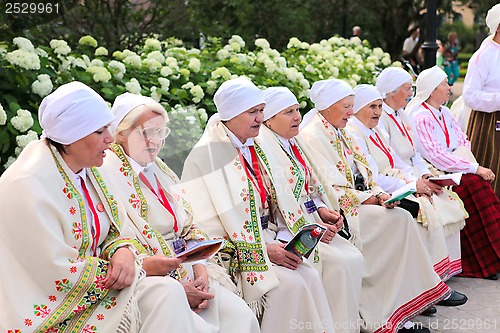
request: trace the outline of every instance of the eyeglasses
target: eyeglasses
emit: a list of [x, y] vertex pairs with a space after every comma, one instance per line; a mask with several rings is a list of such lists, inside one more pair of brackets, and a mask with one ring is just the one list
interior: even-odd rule
[[412, 97], [415, 97], [416, 95], [417, 86], [414, 84], [412, 84]]
[[145, 139], [150, 140], [156, 135], [162, 140], [166, 139], [170, 133], [171, 129], [167, 127], [159, 128], [149, 127], [143, 128], [135, 127], [135, 129], [137, 129], [141, 135], [145, 137]]

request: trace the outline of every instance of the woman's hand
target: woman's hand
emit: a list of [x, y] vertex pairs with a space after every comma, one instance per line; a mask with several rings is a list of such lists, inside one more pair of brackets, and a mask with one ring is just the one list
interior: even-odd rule
[[102, 281], [104, 288], [115, 290], [120, 290], [129, 286], [133, 283], [135, 276], [135, 259], [132, 251], [125, 247], [117, 249], [109, 261], [107, 274], [105, 279]]
[[192, 266], [194, 277], [194, 281], [195, 287], [202, 291], [207, 292], [208, 292], [209, 288], [208, 273], [205, 265], [200, 263], [201, 264], [196, 264]]
[[376, 197], [372, 195], [372, 197], [371, 195], [370, 197], [361, 203], [364, 205], [379, 205], [379, 201]]
[[269, 258], [274, 264], [288, 268], [293, 270], [297, 269], [300, 263], [302, 263], [302, 258], [297, 256], [297, 255], [284, 249], [285, 244], [267, 244], [267, 250]]
[[183, 284], [183, 285], [188, 301], [191, 308], [194, 312], [198, 312], [204, 309], [208, 308], [208, 301], [214, 298], [214, 294], [203, 291], [197, 288], [194, 281], [188, 282]]
[[[417, 190], [416, 194], [419, 194], [416, 196], [424, 196], [428, 198], [430, 198], [434, 192], [429, 183], [431, 183], [430, 181], [422, 179], [420, 179], [416, 181], [416, 186]], [[438, 187], [432, 186], [437, 190], [439, 189], [442, 193], [441, 187], [440, 187], [436, 185]]]
[[481, 166], [479, 166], [476, 172], [477, 175], [481, 177], [485, 180], [489, 182], [493, 182], [495, 179], [495, 175], [492, 170]]
[[319, 223], [323, 226], [327, 228], [327, 229], [321, 239], [321, 242], [328, 244], [332, 241], [335, 236], [342, 227], [339, 227], [335, 224]]
[[385, 201], [390, 200], [392, 196], [386, 193], [381, 193], [378, 197], [378, 201], [379, 205], [385, 208], [391, 209], [397, 207], [400, 203], [399, 201], [395, 201], [395, 202], [389, 204], [385, 204]]
[[156, 255], [154, 256], [146, 257], [143, 261], [143, 268], [145, 271], [147, 276], [165, 276], [170, 272], [176, 269], [185, 259], [185, 257], [173, 258], [174, 257], [169, 258], [164, 255]]

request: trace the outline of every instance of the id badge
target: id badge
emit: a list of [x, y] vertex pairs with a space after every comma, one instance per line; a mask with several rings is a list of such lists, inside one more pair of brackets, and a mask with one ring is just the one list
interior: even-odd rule
[[177, 255], [178, 254], [186, 250], [186, 243], [184, 239], [182, 238], [178, 238], [172, 243], [173, 245], [174, 251]]
[[304, 203], [305, 206], [308, 214], [311, 214], [318, 210], [318, 209], [315, 204], [313, 200], [309, 200]]
[[500, 132], [500, 122], [498, 119], [496, 122], [496, 131]]
[[265, 216], [261, 216], [261, 226], [263, 230], [268, 228], [269, 224], [269, 215], [263, 215]]

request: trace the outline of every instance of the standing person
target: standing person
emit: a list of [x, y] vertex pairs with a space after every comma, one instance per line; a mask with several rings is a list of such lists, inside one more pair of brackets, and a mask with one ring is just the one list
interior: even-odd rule
[[459, 195], [469, 215], [465, 227], [461, 232], [461, 239], [463, 276], [497, 279], [496, 274], [500, 272], [500, 201], [493, 191], [490, 183], [496, 178], [493, 171], [478, 164], [470, 150], [470, 144], [451, 114], [448, 108], [443, 105], [449, 98], [449, 89], [446, 73], [440, 67], [435, 66], [422, 72], [417, 79], [417, 93], [405, 110], [411, 117], [411, 129], [417, 139], [416, 144], [421, 155], [435, 167], [435, 173], [454, 172], [463, 172], [460, 184], [453, 186], [453, 191]]
[[453, 86], [455, 82], [459, 77], [460, 73], [459, 68], [458, 54], [459, 46], [457, 38], [457, 33], [453, 31], [449, 33], [447, 37], [447, 41], [444, 47], [443, 58], [443, 68], [448, 78], [448, 85]]
[[[135, 241], [123, 207], [114, 198], [113, 191], [103, 181], [95, 166], [101, 166], [112, 138], [107, 126], [114, 118], [104, 100], [94, 91], [80, 82], [73, 82], [61, 86], [43, 100], [39, 109], [39, 119], [43, 132], [42, 139], [30, 143], [0, 179], [0, 208], [2, 212], [0, 227], [0, 245], [3, 263], [0, 272], [0, 327], [2, 331], [16, 332], [198, 332], [194, 327], [194, 318], [181, 285], [175, 279], [160, 277], [146, 277], [141, 268], [141, 245]], [[183, 259], [176, 259], [178, 265]]]
[[[393, 333], [404, 327], [404, 332], [429, 332], [428, 329], [414, 326], [408, 320], [445, 298], [443, 305], [459, 305], [465, 303], [466, 296], [453, 291], [443, 283], [433, 269], [433, 265], [417, 232], [415, 221], [407, 211], [385, 203], [390, 197], [376, 183], [368, 163], [359, 146], [344, 130], [348, 120], [353, 113], [354, 92], [348, 84], [341, 80], [330, 79], [315, 82], [311, 89], [311, 99], [316, 106], [304, 118], [297, 140], [311, 163], [331, 202], [337, 202], [344, 213], [365, 261], [365, 274], [362, 287], [360, 314], [363, 321], [362, 330], [369, 332], [384, 332]], [[374, 304], [385, 305], [375, 307]]]
[[[444, 281], [461, 271], [461, 264], [460, 257], [454, 258], [454, 262], [450, 264], [450, 256], [447, 246], [443, 221], [441, 217], [447, 218], [450, 213], [446, 210], [438, 211], [434, 205], [434, 191], [440, 194], [443, 192], [442, 188], [426, 180], [415, 177], [411, 165], [405, 164], [390, 146], [382, 130], [377, 127], [382, 111], [382, 97], [376, 88], [371, 85], [362, 84], [355, 87], [354, 110], [354, 116], [348, 122], [347, 129], [354, 135], [365, 154], [379, 186], [388, 193], [392, 193], [410, 181], [416, 181], [416, 195], [410, 195], [405, 199], [419, 204], [415, 209], [419, 213], [413, 215], [419, 223], [417, 229], [433, 262], [435, 271]], [[459, 233], [465, 224], [464, 217], [467, 217], [465, 210], [459, 204], [457, 208], [462, 212], [457, 226], [453, 226], [453, 231], [455, 243], [453, 249], [457, 246], [460, 253]], [[443, 200], [450, 200], [449, 195]]]
[[324, 194], [324, 190], [311, 167], [306, 157], [296, 143], [294, 137], [298, 134], [301, 118], [298, 101], [291, 91], [284, 87], [273, 87], [264, 90], [266, 105], [264, 111], [264, 123], [255, 142], [267, 158], [265, 161], [268, 165], [271, 172], [272, 188], [276, 190], [277, 209], [286, 214], [294, 214], [293, 224], [287, 224], [278, 210], [274, 215], [278, 217], [272, 226], [274, 230], [276, 242], [289, 242], [302, 225], [318, 222], [329, 229], [318, 246], [318, 251], [310, 257], [312, 264], [320, 274], [335, 324], [336, 333], [354, 333], [359, 332], [358, 322], [361, 287], [361, 281], [363, 274], [363, 257], [359, 250], [347, 240], [336, 233], [342, 228], [343, 218], [339, 213], [331, 209], [332, 205]]
[[[469, 62], [469, 66], [465, 79], [463, 93], [465, 104], [474, 110], [471, 115], [467, 133], [471, 141], [471, 148], [478, 162], [482, 165], [488, 166], [496, 175], [500, 175], [500, 76], [498, 72], [500, 61], [500, 4], [496, 4], [488, 11], [486, 22], [490, 30], [490, 35], [483, 42], [479, 50], [474, 53]], [[496, 178], [492, 183], [496, 196], [500, 198], [500, 182]]]
[[[115, 141], [105, 159], [102, 174], [106, 176], [125, 206], [128, 216], [135, 226], [136, 236], [152, 256], [144, 259], [144, 268], [147, 274], [153, 276], [161, 276], [172, 275], [182, 283], [191, 308], [201, 316], [215, 332], [227, 333], [232, 332], [254, 333], [259, 331], [257, 319], [242, 299], [213, 279], [208, 280], [213, 275], [221, 276], [221, 272], [214, 272], [215, 264], [201, 262], [179, 266], [174, 258], [177, 249], [208, 238], [194, 223], [189, 201], [174, 172], [157, 157], [170, 131], [166, 126], [168, 122], [168, 115], [164, 108], [150, 97], [126, 93], [115, 98], [112, 111], [116, 118], [110, 125]], [[223, 279], [231, 289], [236, 289], [227, 278]]]
[[410, 34], [405, 40], [403, 44], [402, 51], [403, 58], [409, 61], [414, 70], [418, 74], [420, 71], [420, 66], [422, 63], [422, 59], [420, 53], [419, 41], [420, 29], [417, 27], [415, 27], [410, 30]]
[[[271, 222], [275, 220], [275, 204], [272, 198], [269, 179], [270, 170], [261, 161], [265, 156], [258, 157], [253, 138], [259, 134], [265, 104], [264, 95], [252, 82], [245, 78], [238, 78], [223, 82], [213, 97], [218, 112], [210, 118], [201, 139], [195, 146], [186, 159], [182, 176], [183, 184], [189, 197], [193, 198], [192, 205], [194, 218], [210, 238], [225, 239], [225, 245], [221, 252], [221, 257], [225, 258], [230, 273], [244, 299], [261, 321], [261, 332], [335, 332], [326, 296], [318, 273], [307, 261], [284, 249], [285, 244], [277, 243], [270, 229]], [[293, 224], [293, 215], [282, 215], [287, 224]]]
[[403, 110], [407, 105], [409, 100], [413, 95], [413, 77], [402, 68], [390, 67], [383, 70], [377, 78], [376, 83], [377, 89], [383, 98], [382, 113], [377, 127], [381, 132], [382, 138], [387, 140], [391, 149], [405, 164], [411, 167], [409, 178], [415, 180], [423, 186], [429, 187], [432, 191], [432, 201], [435, 208], [443, 225], [450, 262], [448, 278], [462, 272], [462, 267], [460, 241], [460, 231], [465, 226], [464, 218], [469, 217], [464, 208], [463, 203], [456, 193], [446, 188], [442, 188], [427, 179], [432, 175], [427, 163], [417, 150], [415, 142], [417, 139], [413, 136], [409, 126], [410, 122]]

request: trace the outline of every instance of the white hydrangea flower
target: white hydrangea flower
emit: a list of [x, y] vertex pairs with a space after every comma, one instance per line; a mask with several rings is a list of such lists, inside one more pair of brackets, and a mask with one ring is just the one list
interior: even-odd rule
[[113, 60], [109, 62], [108, 67], [115, 79], [121, 80], [126, 72], [126, 68], [124, 64], [118, 61], [114, 60]]
[[0, 125], [5, 125], [7, 120], [7, 115], [2, 105], [0, 103]]
[[96, 39], [91, 36], [87, 35], [80, 38], [78, 42], [81, 45], [88, 45], [94, 47], [94, 48], [97, 47], [98, 43], [97, 43]]
[[374, 63], [370, 62], [368, 62], [365, 64], [365, 68], [369, 71], [371, 71], [375, 70], [375, 66], [376, 67]]
[[255, 40], [255, 46], [259, 47], [263, 49], [267, 49], [270, 48], [270, 43], [265, 39], [263, 38], [259, 38]]
[[339, 70], [338, 67], [333, 66], [333, 67], [330, 68], [330, 72], [331, 72], [333, 77], [337, 78], [339, 74]]
[[211, 77], [214, 79], [221, 77], [225, 80], [229, 80], [231, 78], [231, 74], [227, 68], [223, 67], [219, 67], [211, 73]]
[[162, 64], [156, 60], [147, 58], [142, 61], [142, 65], [149, 69], [150, 72], [156, 72], [162, 68]]
[[197, 111], [198, 115], [200, 119], [203, 123], [206, 123], [208, 119], [208, 115], [205, 109], [203, 108], [199, 108]]
[[245, 43], [243, 39], [238, 35], [233, 35], [228, 42], [229, 45], [233, 43], [237, 43], [240, 47], [240, 48], [244, 48], [245, 47]]
[[18, 146], [16, 148], [15, 146], [14, 152], [16, 156], [20, 156], [19, 155], [23, 149], [24, 148], [22, 148]]
[[364, 68], [365, 68], [363, 64], [359, 64], [355, 67], [360, 71], [364, 70]]
[[229, 57], [229, 55], [230, 55], [228, 51], [224, 49], [219, 49], [221, 50], [218, 50], [216, 54], [217, 58], [217, 59], [222, 60], [223, 60]]
[[126, 49], [122, 52], [122, 56], [125, 58], [126, 57], [132, 56], [136, 56], [138, 54], [130, 50]]
[[309, 49], [310, 45], [310, 44], [306, 42], [302, 42], [300, 46], [300, 48], [305, 49]]
[[172, 57], [167, 57], [165, 60], [165, 64], [170, 67], [173, 68], [179, 67], [178, 66], [178, 62], [176, 58]]
[[196, 73], [197, 73], [200, 71], [201, 67], [201, 61], [197, 58], [191, 57], [188, 65], [189, 69]]
[[154, 51], [150, 53], [149, 53], [147, 57], [149, 59], [153, 59], [162, 64], [165, 62], [165, 56], [159, 51]]
[[119, 60], [123, 60], [125, 58], [125, 54], [124, 56], [123, 52], [119, 51], [114, 51], [116, 52], [113, 52], [112, 56], [117, 59]]
[[32, 127], [34, 123], [34, 121], [31, 114], [28, 110], [23, 109], [19, 109], [16, 116], [12, 117], [11, 121], [10, 121], [14, 128], [21, 132], [21, 133], [26, 131]]
[[158, 90], [156, 86], [154, 86], [150, 88], [151, 93], [151, 98], [157, 102], [160, 102], [162, 95]]
[[382, 49], [379, 47], [377, 47], [372, 50], [372, 51], [374, 55], [380, 58], [382, 57], [384, 53]]
[[179, 74], [183, 76], [184, 76], [185, 79], [188, 79], [190, 74], [190, 71], [188, 69], [184, 68], [183, 68], [179, 70]]
[[4, 165], [4, 168], [7, 169], [9, 167], [15, 162], [16, 158], [12, 156], [10, 156], [7, 161]]
[[362, 43], [361, 39], [358, 37], [356, 36], [351, 39], [351, 44], [356, 45], [361, 45]]
[[93, 74], [93, 80], [96, 82], [102, 82], [104, 83], [109, 81], [112, 77], [111, 73], [104, 67], [95, 66], [91, 66], [86, 69], [86, 71], [92, 74]]
[[168, 66], [165, 66], [161, 68], [160, 73], [161, 75], [165, 77], [170, 76], [173, 72], [172, 68]]
[[200, 49], [192, 48], [191, 49], [187, 51], [187, 55], [199, 55], [201, 54], [201, 50]]
[[146, 39], [144, 49], [147, 50], [161, 50], [161, 44], [159, 40], [151, 38], [147, 38], [149, 39]]
[[354, 79], [351, 79], [347, 80], [347, 83], [353, 88], [357, 85], [357, 81], [353, 80]]
[[161, 86], [161, 90], [162, 89], [166, 91], [170, 90], [169, 89], [170, 84], [170, 80], [169, 80], [165, 78], [160, 77], [159, 79], [158, 77], [158, 82], [159, 82]]
[[24, 135], [20, 135], [16, 136], [16, 142], [18, 147], [22, 149], [27, 146], [29, 142], [33, 141], [38, 139], [38, 135], [35, 131], [31, 130], [30, 130]]
[[95, 51], [95, 56], [107, 56], [109, 54], [108, 50], [104, 47], [100, 46], [102, 47], [98, 47]]
[[[48, 57], [48, 53], [44, 50], [38, 47], [38, 48], [35, 49], [35, 53], [40, 56], [43, 57], [47, 58]], [[61, 57], [59, 57], [63, 59], [65, 58]]]
[[40, 70], [40, 61], [39, 56], [35, 53], [22, 50], [16, 50], [6, 54], [5, 58], [8, 62], [12, 64], [28, 70]]
[[207, 86], [206, 90], [208, 94], [213, 94], [215, 91], [217, 86], [217, 82], [212, 80], [209, 80], [206, 82]]
[[361, 78], [360, 76], [356, 74], [352, 74], [352, 77], [351, 75], [352, 80], [357, 81], [355, 82], [359, 82]]
[[123, 59], [123, 63], [124, 63], [132, 67], [139, 68], [141, 67], [142, 63], [141, 57], [137, 55], [131, 55], [129, 56], [128, 56]]
[[386, 57], [384, 56], [381, 60], [382, 64], [385, 66], [387, 66], [391, 64], [391, 60], [390, 57]]
[[75, 58], [77, 59], [74, 59], [72, 63], [73, 67], [79, 67], [85, 69], [88, 67], [84, 60], [80, 58]]
[[32, 83], [31, 88], [33, 92], [33, 93], [37, 94], [42, 98], [46, 96], [51, 92], [53, 88], [53, 84], [52, 83], [49, 75], [45, 74], [40, 74], [42, 75], [38, 75], [37, 80]]
[[270, 60], [266, 60], [264, 63], [265, 68], [268, 73], [274, 73], [277, 69], [277, 67], [274, 61]]
[[194, 116], [190, 115], [186, 117], [186, 121], [191, 125], [194, 125], [196, 122], [196, 118]]
[[310, 88], [310, 84], [308, 80], [304, 78], [303, 78], [299, 80], [300, 85], [305, 89], [309, 89]]
[[232, 50], [236, 51], [234, 52], [239, 52], [241, 51], [241, 47], [240, 44], [239, 44], [235, 42], [234, 42], [230, 44], [229, 44]]
[[52, 39], [49, 44], [50, 44], [50, 46], [54, 51], [54, 53], [62, 55], [66, 55], [70, 53], [71, 52], [71, 48], [68, 45], [66, 41], [62, 40]]
[[309, 64], [305, 67], [305, 71], [310, 73], [314, 73], [315, 71], [314, 65], [313, 67], [311, 64]]
[[141, 93], [141, 88], [140, 84], [138, 80], [134, 78], [133, 77], [130, 81], [125, 84], [127, 91], [131, 93], [140, 95]]
[[239, 57], [235, 56], [234, 57], [230, 57], [232, 58], [228, 61], [233, 64], [237, 64], [241, 62]]
[[183, 89], [192, 89], [190, 88], [194, 87], [194, 83], [190, 82], [188, 82], [180, 87]]
[[396, 61], [390, 66], [395, 67], [402, 67], [402, 63], [400, 61]]
[[307, 102], [305, 101], [303, 101], [299, 103], [299, 107], [303, 109], [304, 108], [307, 106]]
[[301, 42], [298, 38], [294, 37], [291, 37], [287, 45], [287, 47], [288, 49], [296, 47], [296, 48], [300, 48], [301, 44]]
[[200, 102], [203, 98], [205, 95], [201, 86], [199, 85], [195, 85], [190, 89], [190, 93], [191, 93], [193, 97], [192, 101], [196, 104]]
[[35, 52], [35, 49], [32, 43], [29, 39], [22, 37], [17, 37], [13, 39], [13, 43], [20, 49], [29, 52]]
[[90, 66], [99, 67], [104, 67], [104, 62], [98, 59], [94, 59], [90, 62]]

